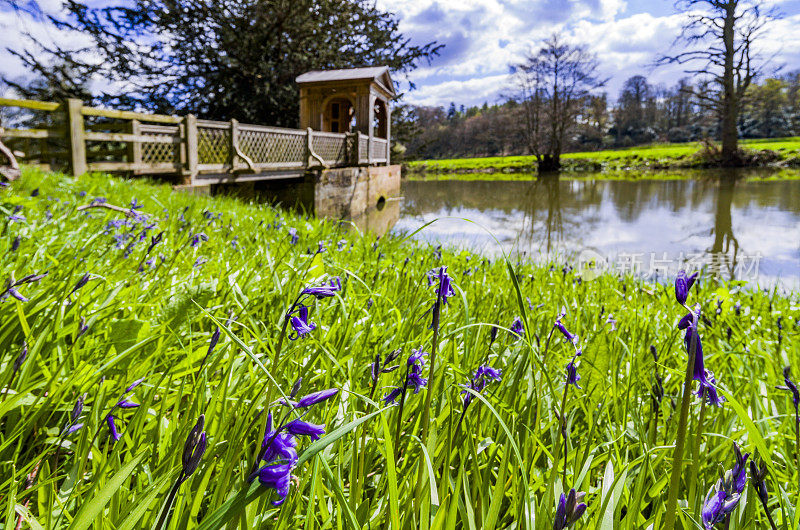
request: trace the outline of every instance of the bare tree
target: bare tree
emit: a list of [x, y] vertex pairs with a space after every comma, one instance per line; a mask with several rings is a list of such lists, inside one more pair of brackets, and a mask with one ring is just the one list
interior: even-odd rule
[[515, 86], [525, 111], [525, 129], [530, 151], [536, 156], [539, 171], [557, 171], [560, 167], [560, 158], [569, 134], [575, 126], [585, 100], [592, 91], [605, 85], [607, 79], [602, 79], [597, 76], [598, 63], [595, 55], [582, 46], [565, 43], [558, 34], [554, 34], [543, 42], [538, 50], [528, 55], [523, 63], [512, 67]]
[[714, 90], [706, 92], [696, 91], [694, 95], [717, 114], [720, 125], [722, 165], [737, 165], [741, 159], [739, 155], [737, 123], [744, 95], [751, 82], [762, 74], [768, 61], [759, 57], [754, 45], [763, 33], [767, 23], [779, 16], [776, 10], [762, 8], [768, 3], [764, 0], [678, 0], [675, 8], [686, 13], [687, 20], [677, 41], [689, 48], [675, 55], [667, 55], [660, 58], [658, 64], [677, 64], [686, 65], [686, 72], [711, 81]]

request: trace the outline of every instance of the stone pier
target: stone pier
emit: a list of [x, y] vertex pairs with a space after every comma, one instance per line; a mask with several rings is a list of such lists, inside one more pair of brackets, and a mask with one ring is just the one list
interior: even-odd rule
[[254, 192], [257, 197], [288, 207], [299, 208], [318, 217], [354, 220], [364, 215], [371, 214], [373, 210], [382, 211], [388, 204], [390, 212], [397, 209], [400, 192], [400, 165], [370, 166], [314, 170], [307, 172], [303, 180], [279, 180], [254, 182]]

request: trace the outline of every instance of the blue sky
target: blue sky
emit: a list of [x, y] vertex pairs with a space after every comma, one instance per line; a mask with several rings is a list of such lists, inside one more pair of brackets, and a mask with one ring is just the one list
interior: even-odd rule
[[[447, 106], [450, 101], [467, 105], [499, 102], [510, 89], [509, 66], [518, 62], [544, 38], [558, 30], [571, 42], [586, 44], [599, 55], [601, 75], [611, 78], [606, 89], [613, 102], [626, 78], [636, 74], [645, 74], [655, 83], [674, 84], [683, 74], [680, 68], [649, 69], [648, 65], [662, 52], [669, 50], [684, 19], [675, 9], [672, 0], [377, 0], [378, 6], [397, 15], [400, 20], [400, 30], [416, 43], [436, 41], [445, 45], [439, 57], [411, 73], [410, 78], [418, 88], [403, 95], [406, 102], [419, 104]], [[763, 53], [774, 57], [773, 64], [784, 65], [784, 72], [800, 68], [800, 0], [765, 0], [784, 12], [784, 18], [773, 23], [766, 38], [762, 40]], [[88, 44], [83, 36], [55, 31], [49, 24], [6, 11], [0, 11], [1, 44], [17, 42], [26, 31], [45, 41], [56, 41], [68, 47]], [[24, 69], [5, 50], [0, 48], [0, 73], [22, 76]], [[45, 13], [57, 13], [62, 0], [38, 0]], [[105, 0], [91, 0], [91, 5], [102, 5]]]
[[[440, 56], [412, 73], [410, 77], [418, 89], [405, 94], [406, 101], [419, 104], [447, 106], [450, 101], [465, 105], [498, 102], [509, 89], [508, 66], [518, 62], [540, 41], [555, 31], [563, 33], [570, 42], [586, 44], [598, 54], [602, 76], [610, 78], [606, 89], [613, 101], [625, 79], [636, 74], [646, 75], [655, 83], [673, 84], [683, 75], [682, 68], [650, 69], [649, 64], [661, 53], [669, 50], [684, 19], [670, 0], [379, 0], [379, 6], [399, 15], [401, 30], [418, 43], [434, 40], [446, 45]], [[800, 0], [768, 0], [785, 14], [785, 18], [773, 23], [763, 43], [764, 53], [775, 57], [774, 64], [783, 64], [786, 71], [800, 69]]]

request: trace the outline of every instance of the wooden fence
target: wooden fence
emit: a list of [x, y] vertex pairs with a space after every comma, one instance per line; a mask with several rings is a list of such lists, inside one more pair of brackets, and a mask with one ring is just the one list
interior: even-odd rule
[[62, 104], [49, 102], [0, 98], [0, 138], [12, 149], [22, 153], [22, 162], [39, 165], [48, 170], [68, 170], [77, 176], [88, 171], [123, 172], [135, 175], [173, 175], [186, 185], [300, 176], [308, 169], [389, 163], [389, 141], [357, 133], [333, 133], [245, 124], [232, 120], [228, 122], [201, 120], [192, 115], [182, 117], [85, 107], [80, 100], [71, 99]]

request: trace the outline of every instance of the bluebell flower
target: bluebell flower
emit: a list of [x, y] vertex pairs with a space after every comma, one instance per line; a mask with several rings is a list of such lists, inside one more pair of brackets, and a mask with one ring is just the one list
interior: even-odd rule
[[[484, 364], [480, 366], [474, 373], [467, 387], [479, 393], [483, 391], [488, 384], [494, 381], [500, 381], [502, 377], [501, 371]], [[465, 408], [470, 404], [474, 396], [473, 394], [466, 390], [463, 390], [464, 398], [463, 403]]]
[[711, 530], [718, 524], [724, 521], [737, 506], [739, 502], [741, 494], [744, 490], [747, 478], [746, 471], [746, 464], [749, 453], [742, 455], [736, 443], [733, 443], [736, 460], [733, 468], [727, 471], [709, 490], [701, 512], [703, 524], [707, 530]]
[[515, 317], [515, 318], [510, 328], [510, 331], [517, 336], [518, 339], [523, 337], [525, 333], [523, 322], [520, 317]]
[[73, 294], [87, 284], [91, 277], [89, 273], [85, 273], [76, 283], [71, 292], [70, 295]]
[[583, 501], [585, 494], [584, 492], [577, 492], [573, 487], [567, 495], [562, 492], [558, 504], [554, 521], [553, 530], [562, 530], [570, 527], [577, 522], [587, 509], [587, 505]]
[[325, 425], [319, 425], [310, 423], [299, 419], [295, 419], [287, 423], [285, 426], [287, 432], [295, 436], [309, 436], [313, 442], [319, 439], [321, 435], [325, 434]]
[[721, 406], [725, 399], [718, 395], [716, 385], [717, 383], [712, 372], [705, 369], [704, 364], [704, 357], [701, 339], [694, 327], [694, 317], [692, 313], [689, 313], [680, 319], [677, 326], [679, 330], [685, 330], [684, 342], [687, 353], [691, 351], [691, 344], [694, 338], [696, 343], [695, 358], [693, 369], [693, 379], [699, 382], [699, 387], [695, 394], [708, 403], [715, 406]]
[[118, 442], [121, 437], [116, 425], [116, 418], [113, 413], [117, 409], [123, 409], [138, 408], [140, 405], [128, 399], [125, 395], [132, 391], [144, 381], [144, 377], [135, 381], [128, 386], [122, 396], [111, 409], [106, 416], [106, 421], [111, 435], [114, 440]]
[[678, 274], [675, 281], [675, 296], [679, 304], [684, 305], [687, 300], [689, 291], [695, 282], [698, 275], [697, 272], [687, 277], [686, 272], [682, 269]]
[[84, 406], [84, 397], [80, 396], [74, 405], [68, 421], [62, 431], [62, 436], [65, 437], [81, 429], [85, 424], [78, 422]]
[[320, 286], [308, 287], [301, 291], [301, 296], [307, 295], [312, 296], [318, 299], [321, 299], [334, 296], [336, 292], [341, 291], [342, 287], [341, 282], [341, 278], [337, 276], [338, 277], [331, 278], [329, 282]]
[[39, 194], [39, 188], [35, 188], [35, 189], [31, 191], [30, 196], [33, 197], [37, 197]]
[[86, 321], [85, 317], [81, 317], [78, 328], [78, 332], [76, 338], [79, 338], [85, 334], [88, 330], [89, 329], [87, 323], [86, 325]]
[[335, 396], [338, 392], [338, 388], [332, 388], [309, 394], [303, 397], [295, 404], [295, 408], [306, 408], [325, 401]]
[[201, 242], [204, 242], [208, 241], [208, 236], [203, 233], [198, 233], [193, 235], [190, 245], [193, 247], [197, 247]]
[[308, 321], [308, 307], [301, 304], [294, 314], [290, 317], [290, 323], [295, 333], [289, 335], [289, 340], [296, 340], [296, 339], [306, 335], [311, 332], [316, 328], [316, 324]]
[[437, 285], [436, 292], [436, 300], [435, 305], [443, 304], [447, 305], [448, 298], [455, 295], [455, 292], [452, 287], [452, 281], [447, 272], [447, 266], [443, 266], [431, 270], [427, 272], [428, 282], [429, 287], [435, 284]]
[[10, 223], [19, 222], [24, 222], [26, 221], [26, 217], [21, 215], [15, 214], [10, 214], [7, 219]]
[[119, 432], [116, 427], [115, 418], [111, 413], [106, 416], [106, 420], [109, 430], [110, 434], [112, 438], [115, 442], [120, 440], [121, 436]]
[[195, 425], [190, 432], [185, 442], [182, 457], [182, 473], [179, 482], [183, 482], [189, 478], [196, 470], [207, 448], [207, 443], [206, 434], [204, 430], [204, 415], [200, 415]]
[[292, 245], [296, 245], [299, 241], [299, 237], [297, 233], [297, 229], [291, 227], [287, 230], [290, 236], [290, 242]]
[[288, 494], [291, 481], [291, 473], [297, 463], [298, 457], [296, 450], [297, 441], [291, 434], [279, 432], [283, 429], [272, 430], [272, 417], [271, 412], [268, 417], [262, 444], [262, 451], [259, 460], [266, 463], [249, 476], [249, 481], [257, 477], [261, 484], [276, 490], [279, 499], [271, 502], [276, 506], [283, 504]]
[[21, 238], [20, 236], [16, 236], [13, 241], [11, 247], [11, 251], [14, 252], [19, 248], [21, 242]]
[[422, 377], [424, 365], [424, 361], [423, 357], [429, 355], [421, 349], [414, 349], [409, 357], [407, 361], [407, 367], [405, 376], [400, 386], [393, 389], [381, 399], [388, 404], [393, 403], [402, 393], [406, 389], [414, 389], [415, 395], [428, 384], [428, 379]]
[[143, 203], [141, 203], [135, 198], [133, 198], [130, 204], [129, 210], [134, 210], [139, 209], [143, 207]]
[[565, 385], [573, 384], [576, 388], [581, 389], [577, 382], [582, 378], [577, 372], [577, 369], [575, 363], [577, 356], [576, 356], [566, 365], [566, 380]]
[[208, 260], [202, 257], [198, 257], [195, 262], [193, 266], [195, 268], [197, 268], [205, 264]]
[[554, 325], [562, 334], [566, 339], [574, 344], [577, 344], [578, 340], [577, 336], [569, 332], [563, 323], [562, 324], [561, 318], [556, 318]]
[[785, 386], [777, 386], [778, 389], [789, 391], [791, 394], [795, 410], [796, 421], [800, 422], [800, 393], [796, 384], [791, 379], [790, 367], [786, 366], [783, 371]]

